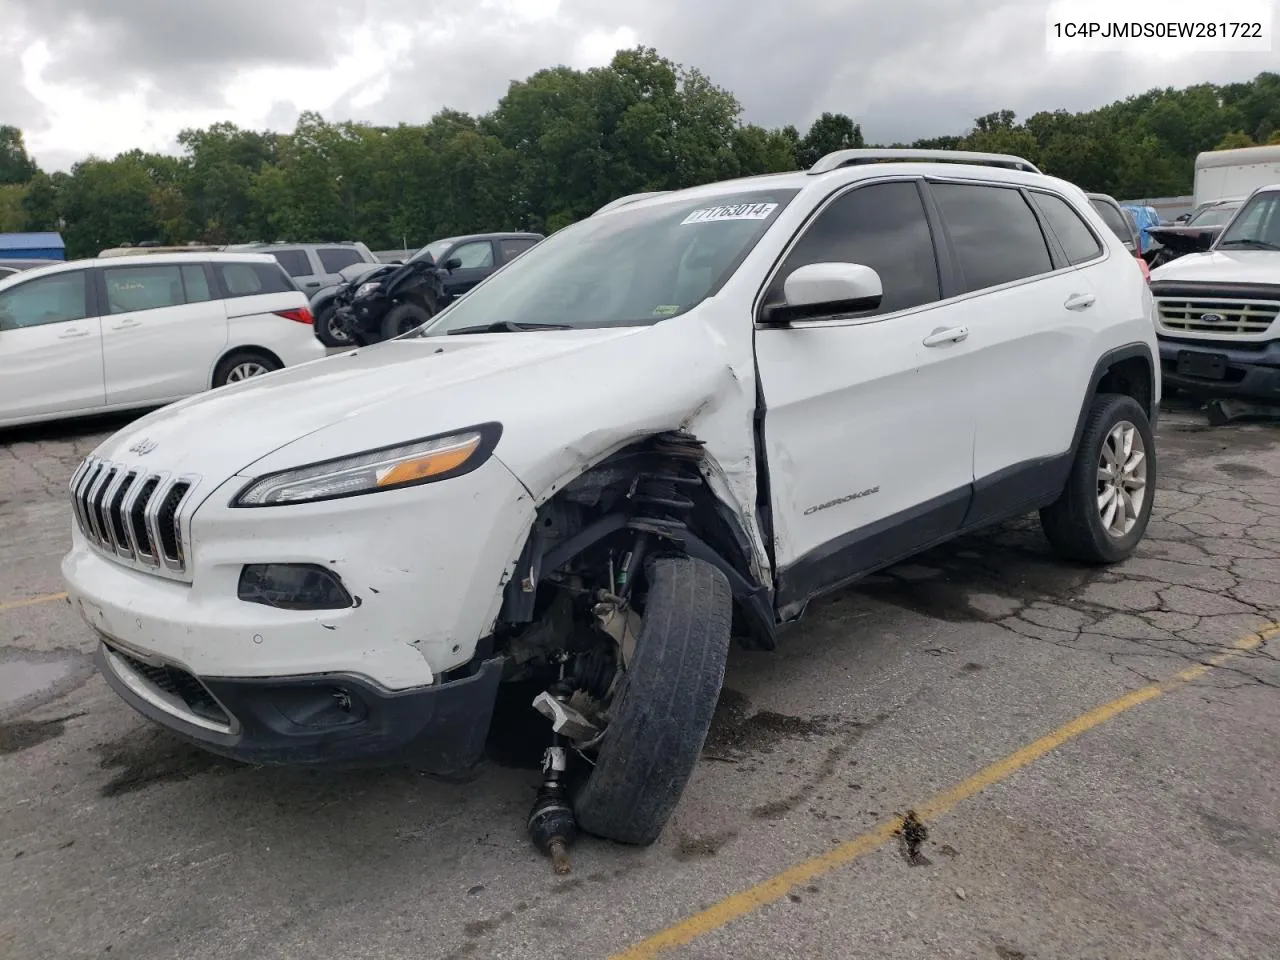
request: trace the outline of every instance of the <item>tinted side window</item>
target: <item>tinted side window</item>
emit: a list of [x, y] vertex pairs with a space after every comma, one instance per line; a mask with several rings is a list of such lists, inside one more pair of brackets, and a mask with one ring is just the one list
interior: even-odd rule
[[250, 296], [269, 293], [296, 292], [297, 288], [281, 268], [259, 263], [214, 263], [214, 270], [228, 297]]
[[512, 260], [535, 245], [538, 241], [531, 239], [504, 239], [499, 241], [499, 246], [502, 258], [504, 262]]
[[150, 265], [131, 267], [112, 267], [104, 270], [107, 298], [107, 314], [117, 314], [176, 306], [186, 303], [180, 265]]
[[194, 265], [182, 265], [181, 270], [186, 293], [186, 299], [188, 303], [204, 302], [213, 299], [209, 286], [207, 276], [202, 266]]
[[802, 265], [824, 262], [858, 263], [873, 268], [880, 276], [884, 293], [882, 303], [871, 315], [887, 313], [937, 301], [940, 297], [940, 283], [932, 237], [917, 186], [911, 182], [892, 182], [856, 188], [832, 202], [805, 232], [774, 279], [766, 302], [782, 302], [784, 279]]
[[320, 261], [326, 273], [336, 273], [346, 267], [363, 261], [358, 251], [348, 248], [324, 248], [317, 251]]
[[311, 275], [313, 271], [310, 261], [305, 251], [301, 250], [287, 250], [283, 251], [271, 251], [272, 255], [292, 277]]
[[1103, 201], [1093, 201], [1092, 205], [1101, 218], [1111, 231], [1123, 242], [1132, 243], [1133, 239], [1132, 232], [1129, 223], [1122, 215], [1118, 209]]
[[493, 252], [491, 243], [487, 241], [479, 241], [460, 245], [445, 259], [460, 258], [462, 269], [475, 268], [484, 268], [493, 266]]
[[1053, 195], [1032, 191], [1031, 196], [1061, 245], [1069, 263], [1074, 265], [1092, 260], [1102, 255], [1103, 248], [1098, 238], [1066, 200]]
[[78, 270], [32, 280], [0, 292], [0, 330], [30, 327], [86, 319], [88, 314], [86, 271]]
[[1034, 213], [1017, 190], [1005, 187], [946, 183], [934, 183], [931, 188], [944, 217], [969, 290], [978, 290], [1050, 272], [1053, 266], [1047, 244]]

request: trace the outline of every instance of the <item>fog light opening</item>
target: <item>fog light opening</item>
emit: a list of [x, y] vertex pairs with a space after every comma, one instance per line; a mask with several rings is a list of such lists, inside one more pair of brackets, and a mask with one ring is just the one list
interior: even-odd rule
[[282, 563], [278, 564], [254, 564], [243, 566], [238, 585], [239, 600], [290, 610], [333, 610], [355, 607], [355, 602], [335, 572], [319, 565]]

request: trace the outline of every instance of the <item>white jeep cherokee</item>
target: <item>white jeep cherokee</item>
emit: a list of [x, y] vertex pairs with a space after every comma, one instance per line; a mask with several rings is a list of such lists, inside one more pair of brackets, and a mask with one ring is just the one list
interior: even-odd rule
[[1079, 190], [1015, 157], [923, 151], [841, 151], [804, 170], [621, 200], [544, 241], [418, 329], [397, 339], [173, 404], [134, 423], [99, 446], [73, 477], [74, 542], [62, 565], [71, 598], [100, 638], [99, 667], [117, 693], [142, 714], [212, 751], [258, 763], [407, 760], [440, 774], [463, 772], [481, 758], [500, 683], [539, 679], [538, 709], [551, 718], [544, 790], [530, 827], [543, 850], [581, 829], [621, 842], [650, 843], [659, 835], [695, 765], [716, 705], [731, 639], [763, 649], [818, 596], [954, 536], [1038, 509], [1050, 543], [1066, 558], [1105, 565], [1131, 555], [1149, 522], [1156, 466], [1152, 426], [1161, 394], [1152, 300], [1138, 265]]

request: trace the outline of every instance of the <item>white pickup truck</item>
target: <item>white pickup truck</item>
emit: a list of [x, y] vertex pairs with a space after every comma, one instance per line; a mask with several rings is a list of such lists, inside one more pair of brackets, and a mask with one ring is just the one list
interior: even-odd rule
[[1199, 396], [1280, 403], [1280, 182], [1255, 190], [1237, 211], [1207, 251], [1186, 255], [1151, 270], [1151, 288], [1157, 304], [1157, 329], [1165, 385]]

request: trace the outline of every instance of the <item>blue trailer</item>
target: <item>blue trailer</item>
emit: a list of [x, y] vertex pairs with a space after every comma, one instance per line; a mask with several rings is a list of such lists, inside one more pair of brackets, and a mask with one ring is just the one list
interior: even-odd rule
[[26, 233], [0, 233], [0, 260], [55, 260], [62, 261], [66, 259], [64, 242], [58, 232], [28, 232]]

